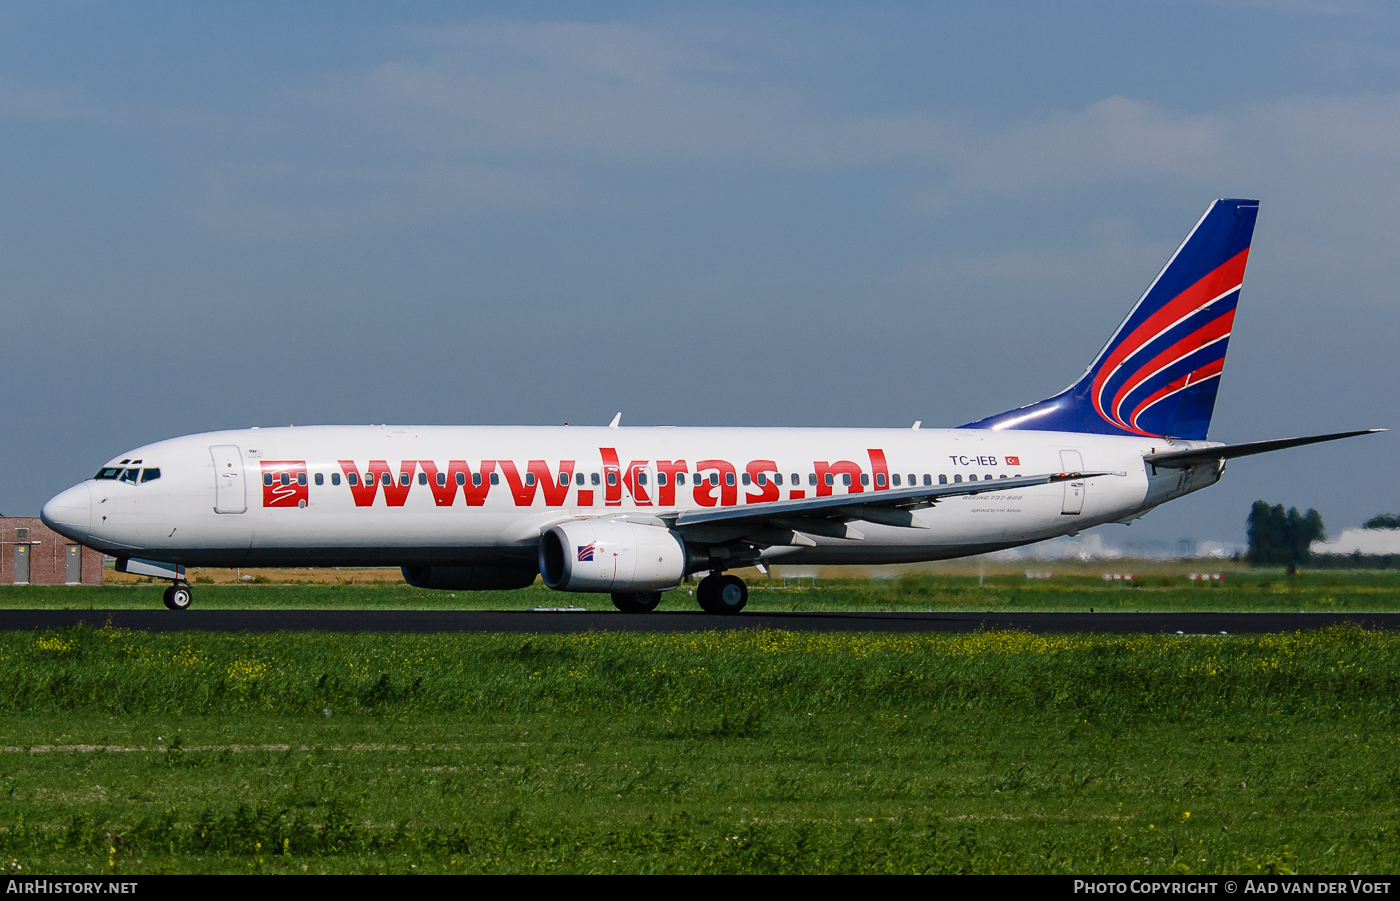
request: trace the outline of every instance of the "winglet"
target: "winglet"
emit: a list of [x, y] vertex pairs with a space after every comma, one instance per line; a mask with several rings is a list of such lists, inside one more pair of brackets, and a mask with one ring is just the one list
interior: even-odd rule
[[620, 410], [613, 418], [608, 427], [612, 429], [616, 429], [619, 427], [621, 416]]

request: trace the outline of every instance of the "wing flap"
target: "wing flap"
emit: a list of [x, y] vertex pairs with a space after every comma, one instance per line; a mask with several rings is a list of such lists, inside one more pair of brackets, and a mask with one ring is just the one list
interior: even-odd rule
[[858, 537], [859, 533], [840, 524], [859, 520], [888, 525], [913, 528], [926, 528], [914, 518], [911, 511], [931, 506], [946, 498], [1010, 490], [1118, 474], [1105, 472], [1048, 474], [975, 482], [875, 491], [763, 503], [743, 506], [683, 511], [675, 517], [673, 527], [684, 532], [687, 528], [718, 525], [744, 526], [749, 524], [841, 538]]

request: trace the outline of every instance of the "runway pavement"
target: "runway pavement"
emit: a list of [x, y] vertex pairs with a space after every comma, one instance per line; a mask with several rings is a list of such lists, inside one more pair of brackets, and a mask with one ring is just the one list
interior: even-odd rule
[[0, 610], [0, 631], [61, 628], [82, 623], [151, 632], [199, 631], [222, 632], [320, 631], [362, 633], [565, 633], [589, 631], [628, 632], [684, 632], [743, 629], [778, 629], [807, 632], [955, 633], [982, 630], [1017, 630], [1032, 633], [1133, 633], [1248, 634], [1298, 631], [1351, 623], [1370, 629], [1400, 629], [1400, 613], [1275, 613], [899, 612], [771, 612], [718, 616], [695, 612], [629, 614], [607, 611], [551, 612], [500, 611], [320, 610], [10, 610]]

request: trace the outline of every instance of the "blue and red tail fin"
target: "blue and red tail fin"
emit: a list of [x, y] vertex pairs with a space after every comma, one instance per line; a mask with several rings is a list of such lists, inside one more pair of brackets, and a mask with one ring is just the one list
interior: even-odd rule
[[962, 428], [1043, 430], [1206, 439], [1257, 215], [1258, 201], [1222, 198], [1213, 202], [1078, 382], [1054, 397], [962, 426]]

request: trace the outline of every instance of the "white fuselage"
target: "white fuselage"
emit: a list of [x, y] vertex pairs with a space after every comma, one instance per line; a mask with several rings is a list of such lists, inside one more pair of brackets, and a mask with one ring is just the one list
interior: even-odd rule
[[621, 514], [652, 514], [910, 486], [1061, 472], [1109, 472], [1087, 480], [945, 499], [915, 514], [922, 529], [859, 522], [859, 540], [814, 537], [815, 546], [766, 548], [763, 559], [798, 564], [876, 564], [944, 559], [1031, 543], [1107, 522], [1129, 521], [1162, 502], [1215, 483], [1219, 466], [1153, 471], [1142, 455], [1206, 443], [1060, 432], [890, 429], [317, 426], [214, 432], [155, 442], [114, 459], [106, 469], [159, 469], [156, 479], [89, 478], [46, 504], [45, 519], [69, 537], [112, 555], [191, 565], [405, 566], [520, 565], [534, 562], [542, 531], [560, 522]]

